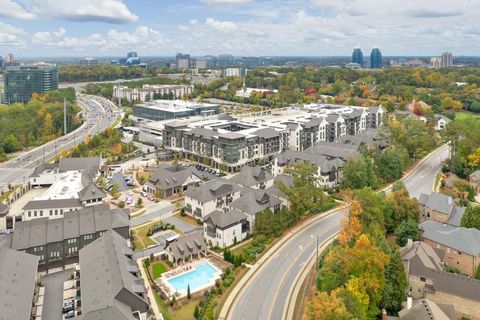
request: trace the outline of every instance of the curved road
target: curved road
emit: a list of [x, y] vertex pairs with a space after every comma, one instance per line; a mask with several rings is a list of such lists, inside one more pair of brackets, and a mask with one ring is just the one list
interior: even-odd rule
[[[313, 223], [284, 243], [265, 263], [247, 283], [235, 299], [227, 319], [242, 320], [259, 319], [282, 319], [282, 314], [288, 299], [289, 290], [294, 284], [297, 274], [302, 270], [304, 265], [315, 249], [317, 234], [319, 245], [339, 231], [341, 218], [347, 213], [345, 208]], [[441, 166], [441, 162], [447, 158], [449, 154], [448, 146], [436, 151], [423, 162], [410, 174], [404, 179], [404, 183], [412, 196], [418, 197], [422, 192], [430, 193], [437, 173]]]
[[0, 168], [33, 168], [44, 161], [48, 161], [58, 155], [61, 151], [70, 149], [79, 143], [85, 141], [87, 137], [97, 134], [105, 130], [115, 121], [116, 115], [119, 111], [117, 111], [115, 105], [110, 101], [102, 97], [86, 95], [77, 95], [77, 103], [82, 106], [85, 122], [78, 129], [68, 134], [34, 149], [21, 154], [21, 155], [2, 164], [0, 164]]

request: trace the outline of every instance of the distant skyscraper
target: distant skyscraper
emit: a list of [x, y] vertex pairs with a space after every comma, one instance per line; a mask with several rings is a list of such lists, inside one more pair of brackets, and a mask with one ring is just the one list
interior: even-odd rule
[[441, 56], [441, 68], [448, 68], [453, 66], [453, 54], [449, 52], [444, 52]]
[[49, 91], [58, 89], [58, 74], [56, 65], [28, 65], [24, 66], [16, 66], [6, 67], [4, 78], [4, 103], [27, 102], [31, 99], [33, 93], [43, 93]]
[[189, 69], [191, 66], [190, 56], [191, 55], [187, 54], [178, 53], [176, 56], [176, 64], [178, 69]]
[[361, 50], [362, 49], [357, 48], [353, 50], [352, 57], [352, 63], [355, 63], [363, 67], [364, 63], [363, 54]]
[[242, 57], [242, 62], [244, 67], [249, 68], [257, 68], [259, 65], [259, 58], [257, 57], [250, 56], [248, 57]]
[[11, 54], [7, 54], [7, 56], [5, 58], [5, 63], [9, 64], [10, 63], [14, 63], [15, 61], [14, 55], [10, 53]]
[[207, 67], [207, 58], [205, 57], [199, 57], [195, 58], [195, 68], [200, 69], [206, 69]]
[[127, 59], [129, 58], [138, 57], [137, 52], [133, 51], [129, 52], [127, 54]]
[[80, 59], [79, 64], [82, 66], [97, 66], [99, 65], [99, 61], [97, 59], [93, 58], [86, 58], [81, 60]]
[[377, 48], [373, 48], [370, 55], [370, 68], [382, 68], [383, 64], [382, 59], [382, 55], [379, 49]]
[[229, 54], [221, 54], [223, 55], [219, 55], [217, 61], [217, 66], [222, 67], [230, 67], [234, 66], [234, 59], [233, 55]]
[[437, 57], [432, 57], [431, 60], [432, 67], [435, 69], [439, 69], [441, 66], [441, 58]]

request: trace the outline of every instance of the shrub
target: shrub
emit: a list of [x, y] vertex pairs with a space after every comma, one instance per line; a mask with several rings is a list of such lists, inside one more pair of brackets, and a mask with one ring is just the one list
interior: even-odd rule
[[118, 207], [121, 208], [125, 208], [125, 201], [121, 201], [118, 203]]
[[145, 266], [148, 268], [150, 266], [151, 262], [150, 257], [147, 257], [144, 262]]

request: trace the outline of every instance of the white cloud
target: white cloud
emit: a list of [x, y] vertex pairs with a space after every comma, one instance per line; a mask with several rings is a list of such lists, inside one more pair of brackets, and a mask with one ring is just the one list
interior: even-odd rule
[[237, 25], [235, 23], [228, 21], [222, 21], [216, 20], [212, 18], [207, 18], [205, 22], [205, 25], [219, 31], [229, 32], [237, 29]]
[[34, 18], [34, 15], [30, 13], [25, 10], [17, 3], [11, 0], [0, 0], [0, 17], [6, 18], [21, 19], [30, 19]]
[[15, 27], [11, 25], [0, 22], [0, 46], [10, 47], [17, 46], [26, 46], [26, 32], [22, 29]]

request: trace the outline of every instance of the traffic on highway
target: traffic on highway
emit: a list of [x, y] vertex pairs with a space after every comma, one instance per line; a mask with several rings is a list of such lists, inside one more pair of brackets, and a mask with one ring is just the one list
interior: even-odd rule
[[27, 151], [16, 157], [0, 165], [1, 168], [32, 168], [43, 162], [47, 162], [55, 157], [62, 151], [70, 149], [84, 141], [89, 137], [102, 132], [114, 123], [117, 116], [121, 113], [112, 102], [102, 97], [82, 94], [77, 94], [77, 104], [82, 108], [82, 112], [84, 123], [77, 129], [55, 140], [49, 142], [32, 150]]

